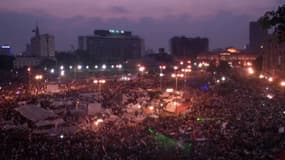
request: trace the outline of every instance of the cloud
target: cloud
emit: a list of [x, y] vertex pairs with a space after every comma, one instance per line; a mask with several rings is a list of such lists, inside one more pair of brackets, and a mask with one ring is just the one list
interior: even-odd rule
[[145, 17], [135, 21], [125, 18], [121, 18], [103, 19], [99, 17], [79, 17], [63, 18], [52, 16], [10, 12], [0, 12], [1, 26], [0, 35], [0, 43], [8, 43], [13, 47], [15, 51], [19, 52], [25, 50], [25, 44], [29, 42], [34, 33], [31, 32], [37, 21], [40, 27], [40, 33], [49, 33], [55, 35], [57, 50], [70, 50], [70, 44], [77, 46], [78, 42], [77, 39], [79, 35], [92, 35], [95, 29], [108, 29], [112, 28], [117, 29], [129, 30], [145, 39], [146, 47], [156, 49], [162, 47], [169, 49], [169, 39], [174, 36], [179, 35], [177, 36], [183, 35], [191, 37], [208, 37], [210, 40], [210, 48], [220, 48], [230, 46], [242, 47], [248, 40], [248, 24], [252, 17], [246, 16], [237, 16], [228, 12], [224, 12], [203, 21], [198, 21], [194, 18], [186, 15], [180, 16], [170, 16], [165, 19], [157, 19], [150, 17]]
[[119, 14], [126, 14], [130, 12], [126, 9], [127, 8], [116, 6], [115, 6], [111, 8], [111, 11], [116, 14], [118, 13]]
[[40, 11], [53, 16], [69, 18], [74, 16], [93, 17], [100, 17], [104, 19], [117, 18], [121, 18], [134, 19], [138, 20], [144, 17], [149, 17], [159, 19], [171, 16], [176, 16], [187, 15], [197, 19], [212, 17], [222, 12], [228, 12], [237, 15], [243, 15], [254, 16], [262, 14], [266, 10], [271, 9], [282, 3], [280, 0], [142, 0], [144, 1], [136, 0], [65, 0], [2, 0], [1, 4], [1, 8], [11, 11], [22, 12], [28, 12], [30, 13]]

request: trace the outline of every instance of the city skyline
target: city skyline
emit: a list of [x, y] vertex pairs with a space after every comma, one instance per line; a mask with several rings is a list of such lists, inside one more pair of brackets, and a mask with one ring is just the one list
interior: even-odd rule
[[[208, 37], [210, 41], [210, 49], [221, 48], [231, 46], [241, 48], [248, 43], [249, 36], [249, 22], [257, 19], [267, 11], [275, 9], [283, 3], [278, 0], [271, 1], [263, 0], [258, 3], [243, 0], [235, 3], [231, 3], [223, 1], [213, 1], [209, 2], [203, 1], [199, 2], [187, 1], [182, 1], [177, 4], [171, 1], [166, 1], [162, 4], [157, 2], [151, 5], [149, 1], [145, 1], [145, 5], [140, 2], [134, 3], [127, 0], [123, 1], [118, 4], [112, 1], [105, 2], [101, 1], [94, 3], [90, 1], [80, 4], [76, 1], [72, 1], [68, 4], [64, 1], [35, 2], [32, 0], [21, 2], [17, 0], [3, 2], [0, 9], [0, 17], [2, 24], [0, 43], [10, 44], [13, 48], [14, 52], [19, 52], [24, 51], [26, 43], [28, 43], [30, 38], [34, 33], [31, 32], [38, 22], [41, 29], [42, 33], [49, 33], [55, 35], [57, 50], [70, 50], [71, 44], [77, 47], [77, 35], [90, 35], [90, 30], [101, 29], [117, 29], [130, 30], [145, 39], [146, 47], [155, 49], [163, 47], [169, 50], [169, 39], [174, 36], [179, 36], [183, 35], [193, 37]], [[75, 5], [79, 8], [74, 13], [69, 10], [65, 10], [61, 2], [65, 4], [65, 8], [71, 8], [67, 5]], [[83, 8], [89, 6], [96, 6], [100, 8], [93, 11]], [[200, 8], [198, 10], [193, 8]]]

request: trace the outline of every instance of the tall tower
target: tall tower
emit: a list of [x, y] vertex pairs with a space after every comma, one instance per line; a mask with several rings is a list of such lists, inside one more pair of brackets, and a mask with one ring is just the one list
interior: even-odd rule
[[258, 52], [263, 48], [264, 42], [268, 36], [268, 31], [262, 27], [260, 23], [258, 22], [250, 22], [249, 30], [249, 49], [254, 52]]
[[54, 36], [53, 36], [49, 34], [40, 34], [38, 24], [35, 29], [33, 31], [35, 34], [35, 36], [31, 38], [31, 53], [33, 56], [42, 57], [54, 57], [55, 55], [55, 40]]

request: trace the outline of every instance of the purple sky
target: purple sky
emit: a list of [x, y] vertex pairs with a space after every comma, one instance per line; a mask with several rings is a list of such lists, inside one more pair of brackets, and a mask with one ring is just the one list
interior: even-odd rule
[[248, 43], [248, 24], [250, 20], [255, 20], [266, 11], [276, 9], [277, 6], [282, 4], [281, 0], [144, 0], [140, 1], [136, 0], [1, 0], [0, 13], [1, 26], [0, 35], [0, 43], [8, 43], [13, 46], [15, 52], [22, 51], [32, 35], [31, 31], [37, 21], [43, 33], [50, 33], [56, 36], [56, 48], [59, 50], [70, 50], [70, 44], [77, 46], [77, 35], [83, 35], [92, 34], [94, 29], [107, 29], [111, 28], [118, 29], [130, 30], [145, 39], [146, 44], [146, 48], [152, 48], [156, 49], [160, 47], [168, 48], [168, 40], [175, 35], [198, 36], [204, 36], [210, 38], [210, 47], [215, 48], [231, 46], [241, 47]]

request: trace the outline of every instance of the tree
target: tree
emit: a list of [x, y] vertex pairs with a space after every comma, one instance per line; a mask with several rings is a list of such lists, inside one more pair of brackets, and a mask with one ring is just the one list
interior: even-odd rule
[[223, 73], [228, 72], [231, 68], [228, 62], [226, 61], [222, 61], [224, 60], [220, 61], [220, 63], [218, 67], [217, 66], [217, 71], [221, 73]]
[[264, 16], [263, 16], [259, 19], [259, 23], [266, 29], [273, 29], [275, 34], [280, 42], [285, 42], [285, 4], [281, 6], [275, 11], [269, 11], [264, 14]]

